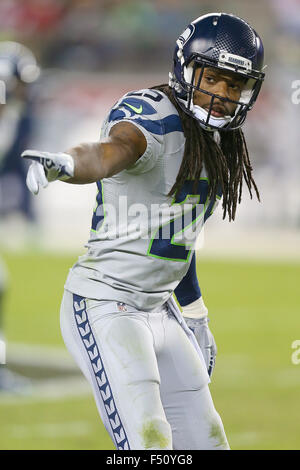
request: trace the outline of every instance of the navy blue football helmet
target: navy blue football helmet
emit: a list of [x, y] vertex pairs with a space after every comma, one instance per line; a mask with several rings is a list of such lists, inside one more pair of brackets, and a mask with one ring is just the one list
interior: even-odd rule
[[[252, 27], [238, 16], [222, 13], [211, 13], [200, 17], [188, 25], [177, 41], [174, 53], [173, 71], [170, 75], [169, 85], [173, 88], [175, 99], [184, 111], [198, 120], [199, 124], [206, 130], [213, 130], [230, 131], [240, 128], [245, 121], [247, 113], [253, 106], [259, 94], [264, 77], [263, 69], [264, 51], [261, 39]], [[224, 71], [231, 71], [243, 79], [244, 86], [238, 102], [209, 92], [200, 87], [202, 77], [205, 67], [215, 68]], [[234, 103], [236, 105], [234, 115], [226, 116], [221, 118], [212, 116], [211, 112], [213, 108], [215, 100]], [[193, 96], [195, 89], [212, 97], [208, 111], [193, 104]], [[195, 80], [195, 70], [201, 68], [197, 84]]]

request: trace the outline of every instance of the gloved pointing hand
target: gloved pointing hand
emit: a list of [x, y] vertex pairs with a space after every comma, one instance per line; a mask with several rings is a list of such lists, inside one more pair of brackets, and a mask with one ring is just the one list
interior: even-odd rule
[[59, 179], [64, 181], [74, 176], [74, 161], [71, 155], [64, 153], [54, 153], [32, 150], [26, 150], [21, 155], [22, 158], [29, 159], [33, 161], [30, 166], [27, 174], [26, 183], [28, 188], [33, 194], [37, 194], [40, 187], [47, 188], [48, 183]]

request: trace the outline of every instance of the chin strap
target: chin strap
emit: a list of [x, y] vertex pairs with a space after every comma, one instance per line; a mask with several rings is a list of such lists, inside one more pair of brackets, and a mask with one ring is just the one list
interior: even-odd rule
[[[201, 107], [197, 105], [193, 105], [192, 107], [192, 111], [196, 119], [200, 120], [200, 124], [206, 127], [206, 123], [208, 115], [207, 111]], [[217, 118], [213, 116], [210, 116], [209, 119], [207, 126], [212, 125], [218, 128], [222, 128], [230, 122], [232, 118], [229, 116], [227, 117]]]

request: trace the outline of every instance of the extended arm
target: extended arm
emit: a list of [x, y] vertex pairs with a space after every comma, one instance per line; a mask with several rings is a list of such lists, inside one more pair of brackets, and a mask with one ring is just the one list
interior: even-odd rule
[[146, 150], [147, 144], [144, 134], [134, 125], [128, 122], [121, 122], [112, 127], [107, 142], [85, 143], [72, 148], [64, 153], [51, 153], [38, 151], [26, 150], [21, 157], [34, 160], [28, 172], [27, 180], [27, 184], [29, 188], [34, 194], [38, 194], [39, 186], [46, 187], [50, 181], [59, 179], [69, 183], [78, 184], [92, 183], [97, 181], [114, 175], [127, 168], [131, 167]]
[[69, 150], [67, 153], [73, 157], [75, 166], [74, 177], [68, 180], [69, 183], [80, 184], [90, 183], [112, 176], [133, 165], [141, 155], [145, 152], [147, 144], [143, 133], [134, 125], [128, 122], [124, 122], [117, 124], [111, 129], [108, 142], [103, 142], [88, 144], [82, 144]]

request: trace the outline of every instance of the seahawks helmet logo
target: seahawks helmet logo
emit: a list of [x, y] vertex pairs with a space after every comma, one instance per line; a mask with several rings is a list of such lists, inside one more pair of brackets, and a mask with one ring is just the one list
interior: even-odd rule
[[180, 36], [178, 39], [178, 43], [179, 41], [182, 48], [191, 37], [193, 34], [195, 30], [195, 26], [192, 24], [190, 24], [184, 31]]

